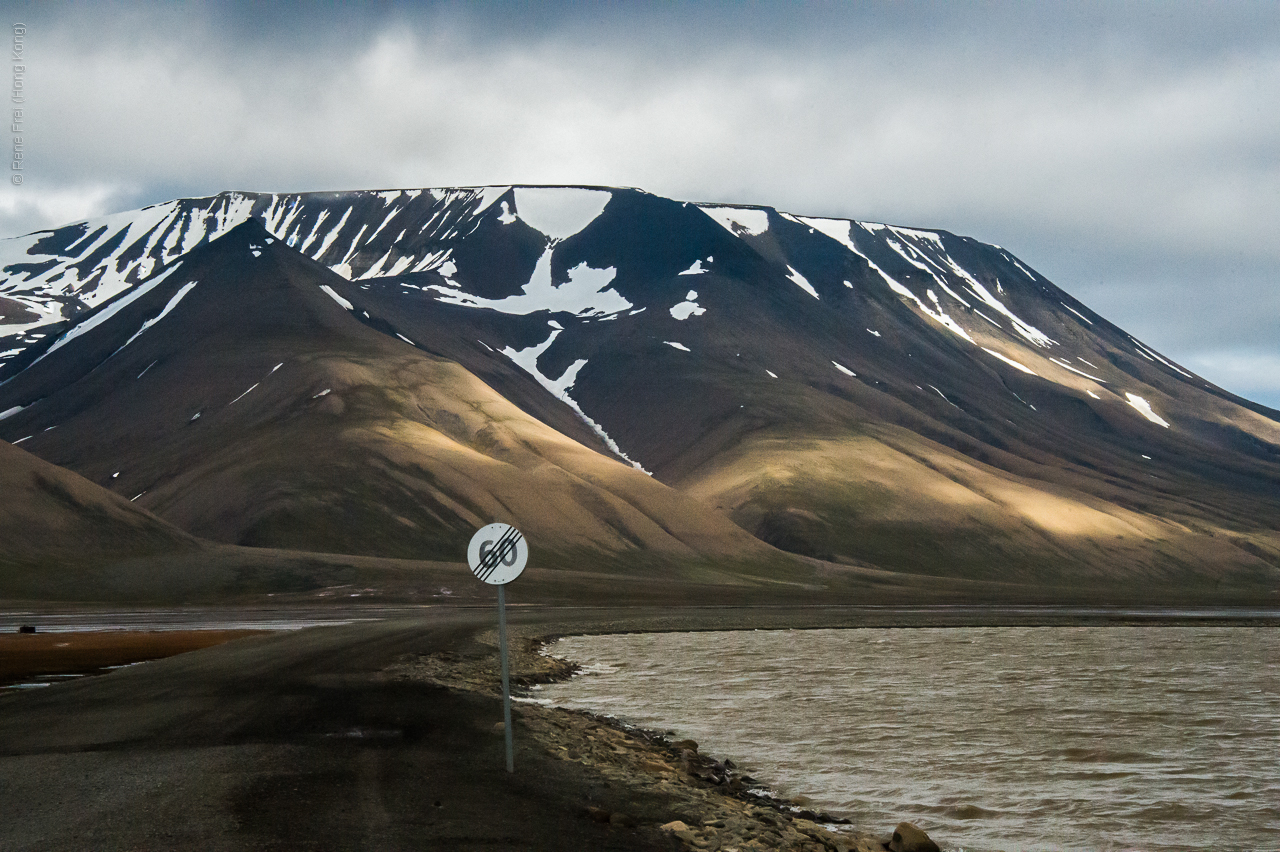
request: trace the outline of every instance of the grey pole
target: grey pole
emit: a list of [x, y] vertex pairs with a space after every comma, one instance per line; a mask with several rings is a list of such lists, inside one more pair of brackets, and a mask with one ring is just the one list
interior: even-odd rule
[[504, 584], [498, 586], [499, 634], [501, 665], [501, 674], [503, 693], [503, 713], [506, 755], [506, 768], [509, 773], [514, 772], [513, 740], [509, 680], [509, 667], [505, 610]]

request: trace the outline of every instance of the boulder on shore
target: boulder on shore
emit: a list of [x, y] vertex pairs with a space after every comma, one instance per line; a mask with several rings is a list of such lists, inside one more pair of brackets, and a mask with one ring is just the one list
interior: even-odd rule
[[895, 829], [889, 844], [889, 852], [940, 852], [940, 848], [923, 830], [908, 822], [901, 822]]

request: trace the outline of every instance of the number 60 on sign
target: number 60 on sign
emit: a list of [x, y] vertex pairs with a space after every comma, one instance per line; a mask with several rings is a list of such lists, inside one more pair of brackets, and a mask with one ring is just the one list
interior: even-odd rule
[[501, 523], [493, 523], [484, 527], [473, 536], [468, 547], [468, 562], [475, 576], [487, 584], [502, 586], [516, 579], [524, 570], [528, 557], [528, 545], [522, 534], [512, 526]]

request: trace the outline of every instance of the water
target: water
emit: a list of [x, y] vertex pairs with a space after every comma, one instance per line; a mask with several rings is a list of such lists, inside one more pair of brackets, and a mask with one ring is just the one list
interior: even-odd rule
[[869, 830], [887, 831], [904, 819], [924, 827], [945, 850], [1280, 850], [1280, 629], [1236, 627], [1040, 627], [721, 632], [569, 637], [551, 649], [588, 667], [588, 674], [538, 691], [537, 697], [698, 740], [704, 753], [732, 758], [785, 796], [804, 795], [818, 808], [845, 816]]

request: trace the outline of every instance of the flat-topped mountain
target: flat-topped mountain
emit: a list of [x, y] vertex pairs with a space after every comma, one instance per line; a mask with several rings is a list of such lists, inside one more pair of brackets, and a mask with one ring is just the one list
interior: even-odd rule
[[1221, 597], [1273, 594], [1280, 576], [1280, 414], [1218, 389], [1118, 329], [1000, 248], [944, 232], [794, 215], [769, 208], [682, 203], [630, 189], [523, 186], [284, 195], [233, 193], [168, 203], [0, 242], [0, 438], [86, 477], [192, 535], [239, 545], [457, 561], [474, 528], [495, 518], [520, 525], [555, 567], [600, 561], [634, 574], [682, 564], [690, 571], [736, 571], [836, 590], [848, 577], [927, 577], [1050, 592], [1157, 588]]

